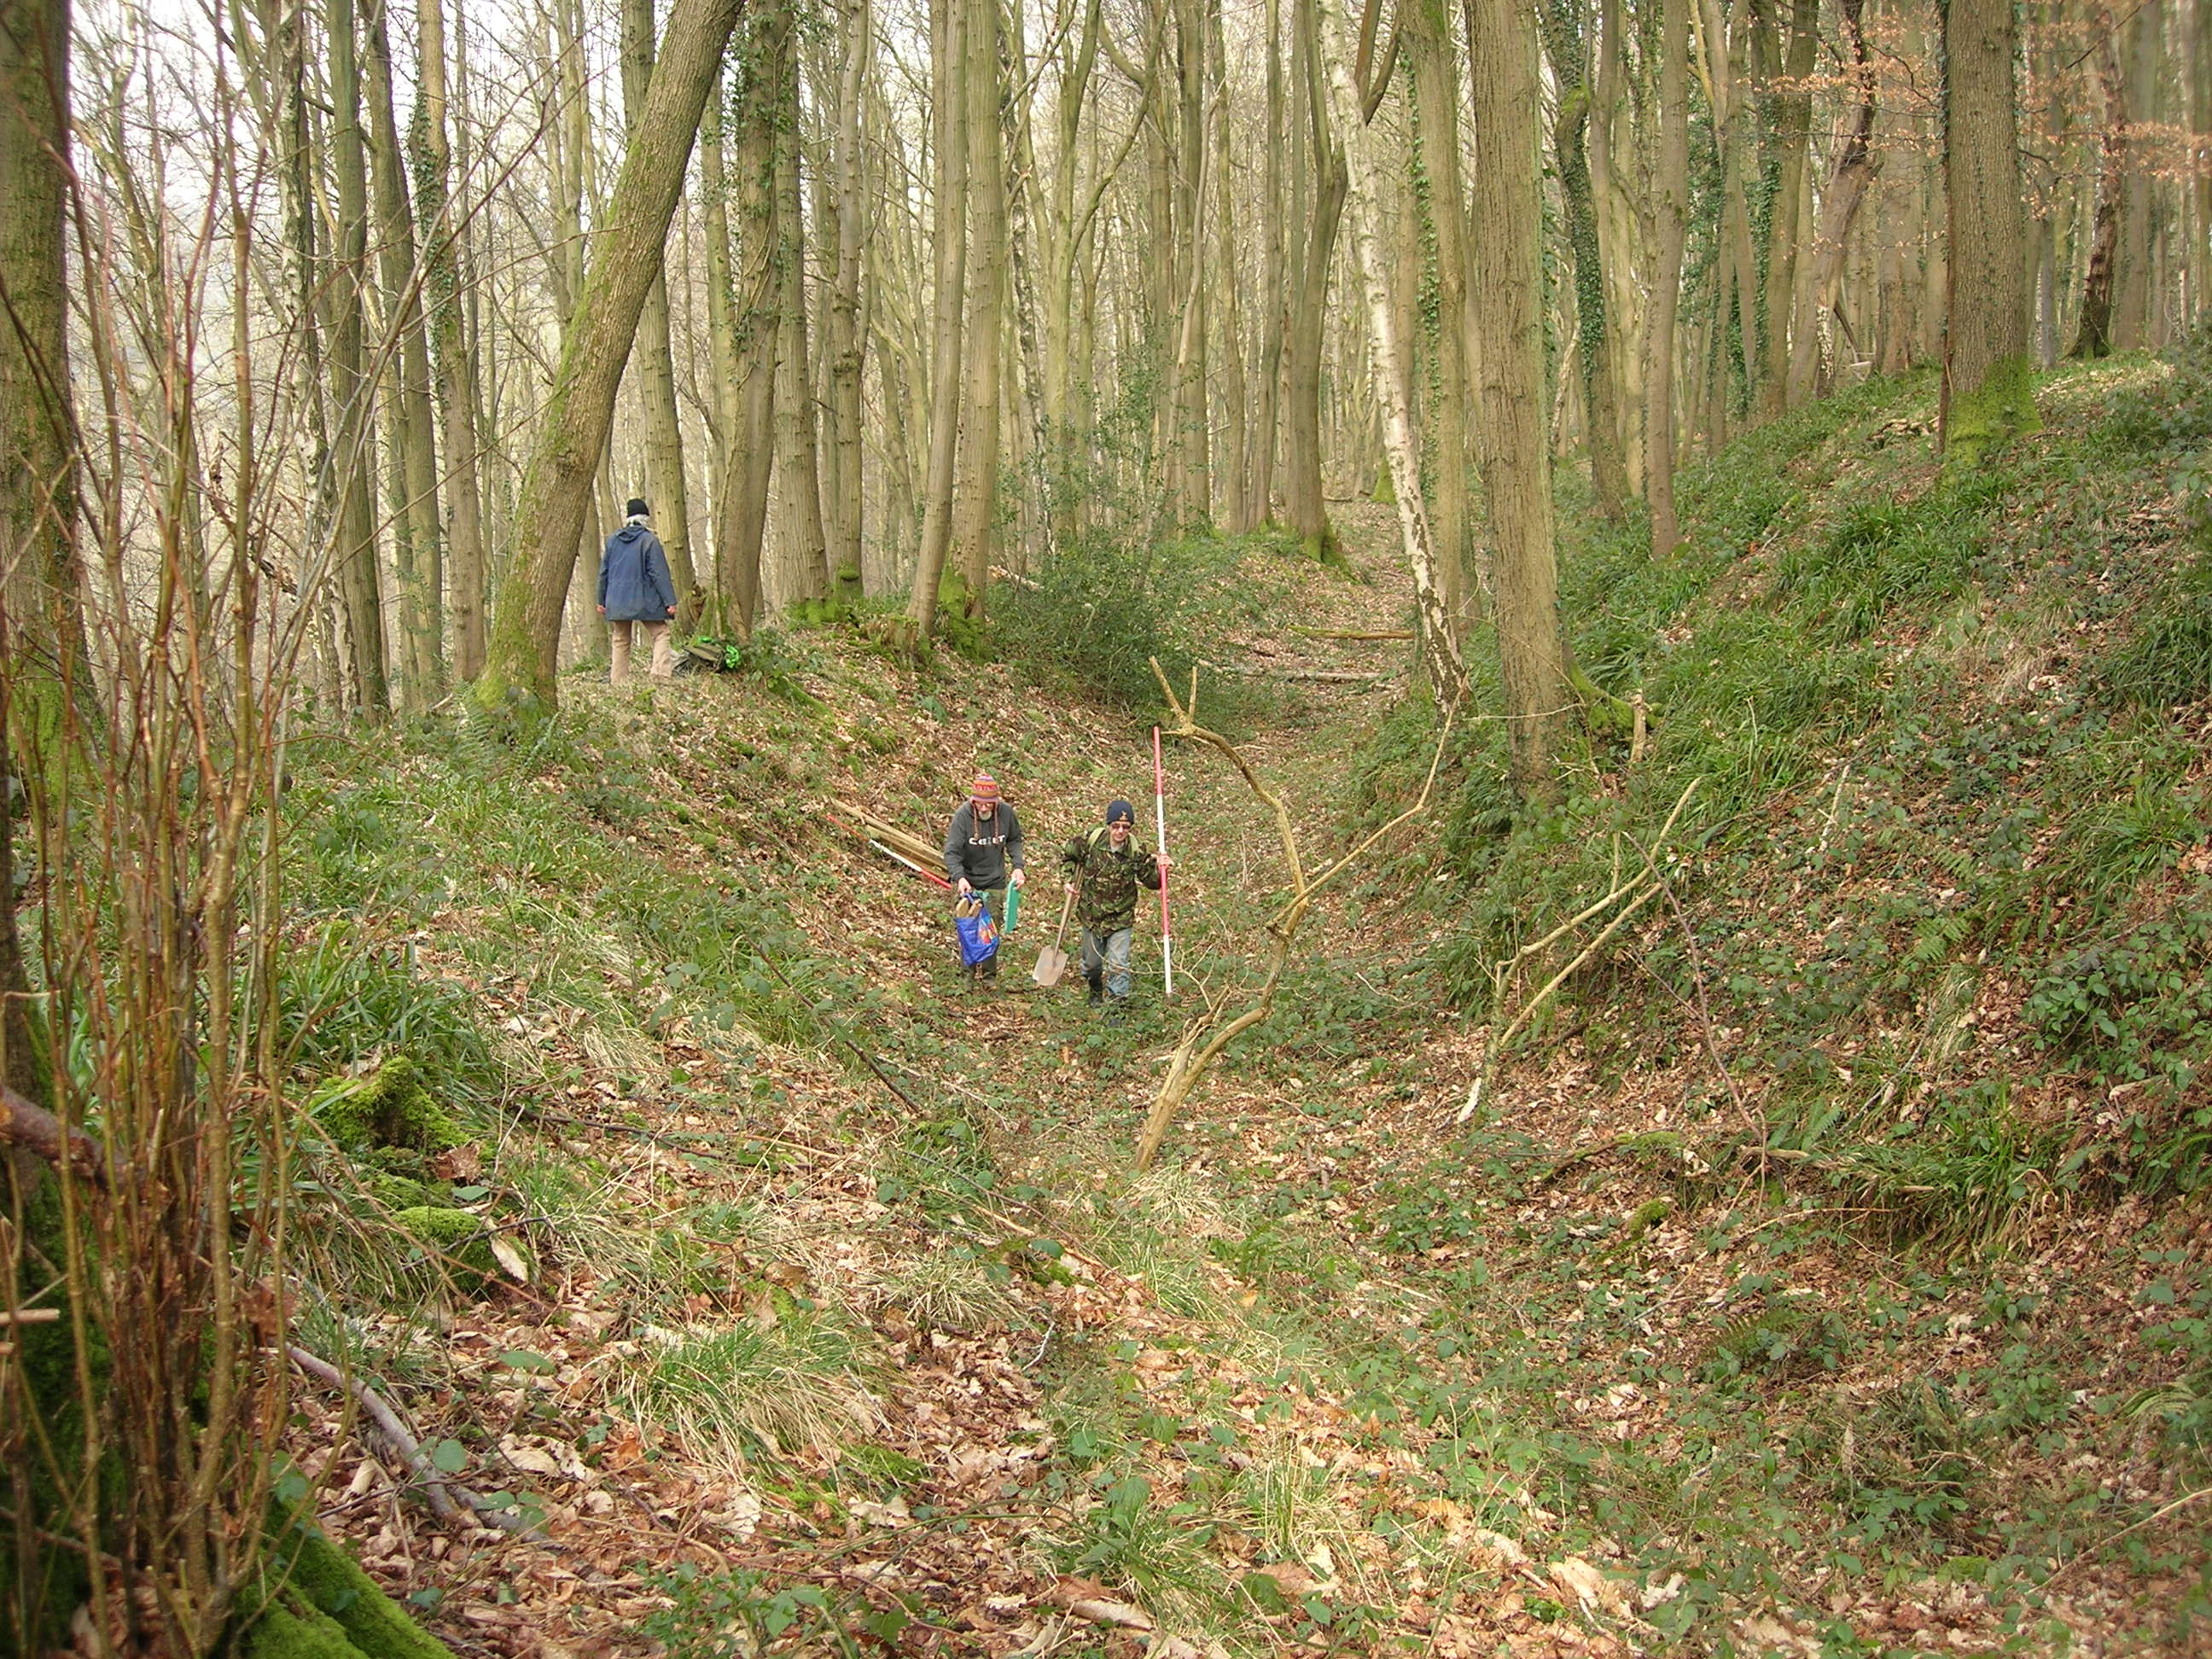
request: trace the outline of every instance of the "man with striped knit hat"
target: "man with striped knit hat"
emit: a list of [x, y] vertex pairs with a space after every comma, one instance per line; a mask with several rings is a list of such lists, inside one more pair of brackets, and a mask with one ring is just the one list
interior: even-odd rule
[[[954, 884], [956, 902], [980, 893], [990, 902], [994, 915], [1004, 918], [1003, 898], [1007, 888], [1019, 889], [1024, 883], [1023, 833], [1012, 806], [1003, 799], [996, 780], [986, 772], [974, 779], [968, 799], [953, 814], [944, 846], [944, 867], [947, 879]], [[995, 979], [998, 961], [994, 955], [969, 971], [978, 980]]]

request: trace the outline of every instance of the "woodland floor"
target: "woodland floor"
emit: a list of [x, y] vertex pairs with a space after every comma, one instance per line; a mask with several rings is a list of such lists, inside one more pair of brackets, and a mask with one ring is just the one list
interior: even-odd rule
[[[440, 1173], [500, 1196], [535, 1249], [534, 1282], [355, 1323], [362, 1362], [477, 1489], [526, 1494], [544, 1516], [539, 1538], [435, 1526], [324, 1395], [303, 1391], [291, 1452], [332, 1472], [325, 1521], [459, 1653], [524, 1656], [788, 1652], [1621, 1654], [1693, 1644], [1784, 1653], [2180, 1650], [2203, 1640], [2160, 1611], [2187, 1585], [2166, 1557], [2069, 1561], [2035, 1596], [1991, 1593], [1988, 1516], [1952, 1516], [1950, 1545], [1853, 1563], [1817, 1530], [1824, 1500], [1770, 1489], [1784, 1418], [1700, 1385], [1747, 1274], [1819, 1305], [1895, 1282], [1910, 1329], [1800, 1382], [1826, 1399], [1892, 1402], [2014, 1343], [1976, 1277], [1935, 1278], [1857, 1232], [1708, 1192], [1636, 1137], [1678, 1121], [1701, 1056], [1599, 1083], [1573, 1040], [1536, 1054], [1470, 1124], [1475, 1023], [1440, 1009], [1420, 964], [1450, 923], [1450, 883], [1406, 891], [1417, 822], [1315, 912], [1282, 1012], [1200, 1085], [1153, 1173], [1130, 1175], [1131, 1149], [1183, 1017], [1200, 996], [1241, 997], [1280, 864], [1273, 817], [1216, 756], [1170, 750], [1176, 998], [1162, 999], [1155, 921], [1139, 910], [1138, 1004], [1123, 1026], [1088, 1016], [1079, 974], [1042, 993], [1026, 977], [1057, 912], [1056, 849], [1115, 795], [1146, 797], [1149, 731], [1018, 683], [1000, 665], [908, 672], [842, 645], [793, 678], [820, 707], [774, 706], [732, 676], [624, 694], [574, 679], [563, 695], [648, 775], [659, 804], [608, 828], [594, 859], [655, 864], [679, 894], [778, 893], [836, 980], [798, 981], [812, 1030], [717, 1029], [700, 996], [518, 857], [483, 896], [408, 919], [417, 969], [466, 994], [512, 1079], [497, 1132], [447, 1156]], [[1345, 510], [1346, 570], [1277, 560], [1255, 574], [1281, 626], [1243, 640], [1249, 664], [1375, 674], [1371, 684], [1283, 680], [1234, 714], [1249, 757], [1291, 801], [1310, 860], [1345, 846], [1350, 764], [1404, 690], [1405, 645], [1315, 636], [1401, 629], [1409, 611], [1388, 507]], [[930, 835], [975, 764], [989, 763], [1023, 815], [1035, 882], [995, 992], [957, 987], [939, 895], [816, 816], [835, 793]], [[2086, 1351], [2142, 1320], [2143, 1286], [2201, 1259], [2212, 1219], [2196, 1207], [2027, 1217], [2004, 1246], [2014, 1283], [2067, 1288], [2067, 1318], [2032, 1340]], [[2133, 1452], [2022, 1447], [1998, 1491], [2160, 1491], [2151, 1439]], [[1486, 1182], [1485, 1164], [1534, 1150], [1539, 1177]], [[656, 1249], [681, 1237], [683, 1272], [653, 1277]]]

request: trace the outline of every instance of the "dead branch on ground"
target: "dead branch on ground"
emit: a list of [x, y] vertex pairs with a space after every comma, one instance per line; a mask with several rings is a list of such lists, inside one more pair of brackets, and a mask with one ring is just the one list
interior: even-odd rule
[[1457, 710], [1456, 703], [1447, 712], [1420, 795], [1413, 805], [1371, 832], [1345, 854], [1309, 878], [1289, 808], [1279, 792], [1267, 787], [1237, 747], [1219, 733], [1196, 725], [1196, 671], [1187, 699], [1179, 699], [1155, 658], [1151, 664], [1176, 720], [1163, 733], [1211, 746], [1231, 762], [1254, 793], [1273, 811], [1291, 880], [1291, 896], [1264, 925], [1270, 939], [1267, 969], [1255, 1000], [1232, 1019], [1222, 1024], [1227, 999], [1210, 1000], [1206, 1011], [1193, 1021], [1180, 1041], [1146, 1123], [1137, 1152], [1136, 1166], [1140, 1171], [1151, 1166], [1176, 1113], [1194, 1087], [1230, 1042], [1270, 1014], [1298, 929], [1319, 893], [1393, 830], [1426, 810]]
[[1663, 888], [1654, 861], [1698, 783], [1694, 777], [1684, 790], [1649, 851], [1638, 847], [1646, 866], [1644, 872], [1620, 882], [1602, 897], [1492, 968], [1492, 1018], [1501, 1007], [1508, 978], [1522, 961], [1544, 951], [1579, 927], [1619, 903], [1620, 907], [1606, 927], [1530, 997], [1496, 1037], [1486, 1042], [1482, 1066], [1455, 1120], [1464, 1124], [1490, 1093], [1498, 1064], [1511, 1040], [1568, 978], [1573, 975]]
[[487, 1499], [466, 1487], [450, 1482], [438, 1471], [393, 1407], [362, 1381], [296, 1345], [288, 1345], [286, 1354], [300, 1370], [350, 1396], [418, 1480], [434, 1515], [441, 1523], [457, 1520], [456, 1496], [488, 1525], [532, 1538], [533, 1541], [547, 1542], [534, 1522], [491, 1504]]

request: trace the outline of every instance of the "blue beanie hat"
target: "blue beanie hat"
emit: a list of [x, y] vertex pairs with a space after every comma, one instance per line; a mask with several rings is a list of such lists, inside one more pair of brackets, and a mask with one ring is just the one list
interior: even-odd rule
[[1105, 822], [1109, 825], [1118, 821], [1126, 821], [1133, 825], [1134, 820], [1133, 809], [1126, 799], [1116, 799], [1108, 805], [1105, 814]]

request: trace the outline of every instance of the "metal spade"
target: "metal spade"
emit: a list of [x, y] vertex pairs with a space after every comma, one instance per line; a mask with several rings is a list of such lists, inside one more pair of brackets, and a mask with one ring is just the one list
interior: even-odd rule
[[1061, 945], [1072, 908], [1073, 896], [1072, 892], [1066, 896], [1054, 942], [1043, 949], [1032, 972], [1032, 979], [1041, 988], [1049, 988], [1056, 984], [1065, 973], [1068, 959]]

